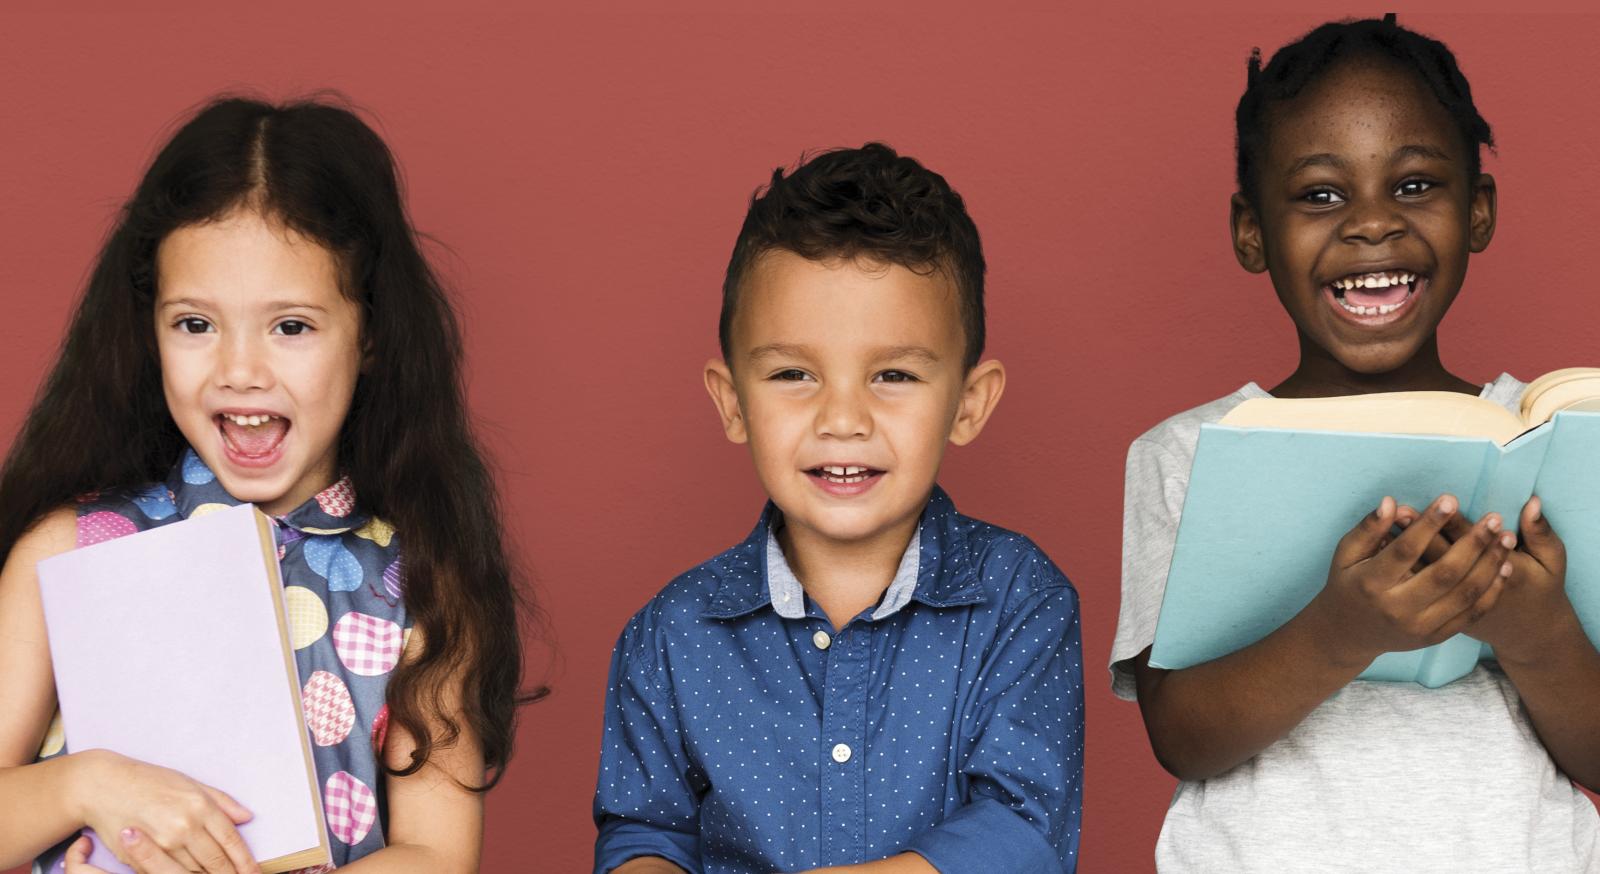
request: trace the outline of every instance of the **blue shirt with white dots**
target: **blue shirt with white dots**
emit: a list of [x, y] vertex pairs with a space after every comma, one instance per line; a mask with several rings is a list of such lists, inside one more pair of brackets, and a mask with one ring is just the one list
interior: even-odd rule
[[782, 517], [770, 503], [747, 540], [676, 579], [629, 621], [614, 652], [607, 692], [602, 753], [594, 813], [599, 828], [594, 871], [606, 872], [637, 856], [659, 856], [691, 872], [785, 872], [870, 861], [909, 851], [919, 854], [941, 872], [1072, 872], [1076, 867], [1082, 799], [1084, 718], [1080, 627], [1076, 592], [1061, 571], [1028, 538], [961, 515], [936, 486], [896, 577], [882, 600], [837, 630], [797, 586], [770, 533]]

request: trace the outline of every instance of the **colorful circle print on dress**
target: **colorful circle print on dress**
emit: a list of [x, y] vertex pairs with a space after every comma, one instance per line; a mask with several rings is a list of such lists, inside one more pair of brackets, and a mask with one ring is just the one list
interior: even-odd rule
[[319, 746], [331, 746], [342, 742], [349, 734], [355, 722], [355, 707], [348, 688], [343, 681], [332, 673], [318, 670], [313, 673], [304, 688], [302, 699], [306, 722], [312, 734], [313, 741]]
[[400, 626], [389, 620], [357, 612], [350, 612], [340, 618], [334, 627], [333, 636], [336, 653], [347, 670], [361, 676], [375, 676], [390, 672], [397, 662], [403, 647], [402, 631]]
[[340, 771], [329, 777], [325, 784], [324, 805], [328, 825], [335, 838], [346, 844], [356, 844], [366, 837], [376, 819], [377, 807], [375, 795], [369, 787], [358, 778], [346, 771]]

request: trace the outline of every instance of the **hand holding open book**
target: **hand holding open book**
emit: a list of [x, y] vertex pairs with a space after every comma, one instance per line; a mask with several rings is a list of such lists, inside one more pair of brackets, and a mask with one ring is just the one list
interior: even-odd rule
[[[1565, 595], [1592, 640], [1600, 636], [1600, 369], [1578, 368], [1553, 372], [1528, 385], [1518, 416], [1488, 400], [1445, 392], [1412, 392], [1323, 399], [1261, 399], [1244, 402], [1220, 423], [1202, 427], [1151, 659], [1153, 666], [1177, 669], [1207, 661], [1255, 642], [1295, 615], [1322, 591], [1337, 540], [1388, 495], [1409, 506], [1426, 506], [1441, 494], [1454, 494], [1471, 521], [1495, 513], [1514, 531], [1528, 500], [1537, 493], [1550, 526], [1564, 539], [1567, 555]], [[1365, 679], [1407, 680], [1435, 687], [1467, 674], [1487, 650], [1477, 639], [1457, 634], [1434, 647], [1385, 652], [1362, 675]]]

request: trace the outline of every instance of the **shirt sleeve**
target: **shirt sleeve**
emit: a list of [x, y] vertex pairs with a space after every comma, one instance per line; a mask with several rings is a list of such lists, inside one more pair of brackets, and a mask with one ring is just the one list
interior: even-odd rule
[[1131, 445], [1126, 463], [1122, 556], [1121, 603], [1110, 663], [1113, 693], [1126, 700], [1136, 700], [1136, 683], [1129, 661], [1152, 644], [1173, 553], [1187, 483], [1188, 465], [1157, 443], [1142, 438]]
[[659, 856], [693, 874], [702, 870], [699, 840], [699, 801], [671, 693], [659, 682], [656, 665], [651, 657], [630, 658], [630, 653], [649, 652], [638, 639], [647, 633], [648, 619], [641, 615], [624, 633], [611, 662], [606, 700], [600, 767], [593, 812], [598, 829], [594, 872], [603, 874], [638, 856]]
[[1076, 870], [1082, 802], [1084, 717], [1080, 628], [1076, 593], [1053, 566], [1048, 569], [1061, 583], [1026, 597], [1002, 627], [982, 678], [982, 690], [960, 729], [976, 741], [963, 767], [967, 803], [935, 827], [918, 836], [907, 846], [944, 874], [978, 874], [997, 871], [1070, 872]]

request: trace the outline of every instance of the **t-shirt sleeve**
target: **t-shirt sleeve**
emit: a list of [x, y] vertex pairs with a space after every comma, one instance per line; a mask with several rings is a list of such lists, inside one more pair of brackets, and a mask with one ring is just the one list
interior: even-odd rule
[[1113, 693], [1126, 700], [1136, 700], [1135, 680], [1129, 662], [1152, 643], [1163, 596], [1187, 484], [1188, 463], [1148, 436], [1135, 440], [1129, 450], [1126, 467], [1122, 555], [1122, 578], [1119, 617], [1110, 663]]

